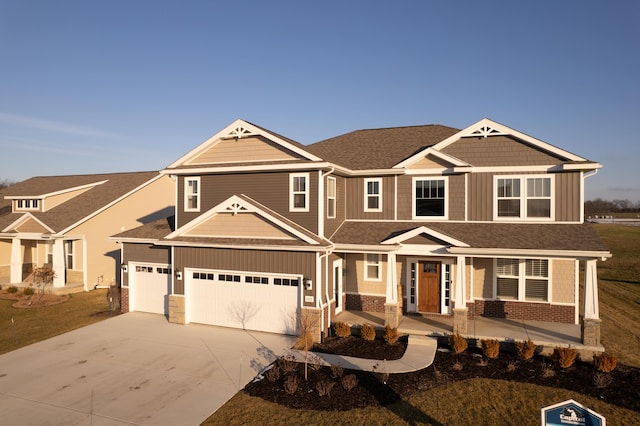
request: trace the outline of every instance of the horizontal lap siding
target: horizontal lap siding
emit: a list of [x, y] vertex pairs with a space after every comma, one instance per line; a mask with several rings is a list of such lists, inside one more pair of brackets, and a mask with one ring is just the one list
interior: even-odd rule
[[289, 173], [250, 173], [227, 175], [201, 175], [201, 205], [200, 212], [184, 212], [184, 181], [185, 177], [181, 176], [178, 183], [178, 227], [182, 226], [234, 195], [244, 194], [262, 204], [297, 223], [313, 232], [317, 232], [317, 205], [318, 183], [318, 171], [312, 171], [308, 173], [310, 179], [309, 192], [309, 212], [289, 212]]

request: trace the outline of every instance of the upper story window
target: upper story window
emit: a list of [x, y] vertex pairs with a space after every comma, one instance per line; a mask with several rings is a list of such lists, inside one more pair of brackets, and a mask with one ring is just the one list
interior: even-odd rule
[[510, 259], [498, 258], [496, 260], [495, 277], [496, 286], [495, 289], [496, 298], [503, 299], [525, 301], [537, 301], [544, 302], [548, 301], [549, 283], [549, 261], [546, 259]]
[[327, 188], [326, 192], [327, 202], [326, 200], [327, 208], [327, 218], [336, 218], [336, 179], [333, 177], [327, 177]]
[[373, 211], [377, 212], [382, 211], [382, 179], [378, 178], [371, 179], [364, 179], [364, 191], [365, 195], [364, 206], [364, 211]]
[[184, 211], [200, 211], [200, 177], [189, 177], [185, 178], [184, 185]]
[[16, 209], [19, 210], [39, 210], [40, 206], [40, 200], [38, 199], [20, 199], [16, 200]]
[[364, 271], [365, 280], [370, 280], [377, 281], [381, 280], [381, 262], [379, 254], [365, 254]]
[[442, 177], [434, 178], [416, 177], [413, 180], [414, 197], [413, 200], [413, 218], [447, 218], [448, 203], [447, 194], [447, 177]]
[[309, 173], [295, 173], [290, 175], [290, 211], [309, 211]]
[[494, 189], [495, 193], [494, 202], [494, 218], [497, 219], [553, 219], [553, 211], [552, 176], [546, 175], [533, 175], [529, 176], [496, 176], [494, 179]]

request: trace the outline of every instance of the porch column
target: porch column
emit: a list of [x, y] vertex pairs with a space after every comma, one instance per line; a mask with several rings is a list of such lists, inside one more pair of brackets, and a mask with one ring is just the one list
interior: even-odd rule
[[456, 263], [456, 268], [454, 292], [453, 324], [453, 334], [466, 334], [467, 330], [467, 321], [468, 309], [466, 306], [466, 285], [465, 272], [466, 258], [463, 256], [457, 256]]
[[385, 311], [385, 325], [388, 325], [393, 328], [397, 328], [399, 324], [399, 318], [401, 315], [400, 307], [398, 301], [397, 275], [396, 262], [396, 253], [389, 253], [387, 256], [386, 292]]
[[599, 317], [599, 304], [597, 278], [597, 259], [585, 260], [584, 304], [583, 311], [584, 312], [581, 324], [581, 337], [583, 345], [592, 346], [600, 346], [600, 327], [601, 321]]
[[64, 243], [63, 239], [55, 239], [53, 245], [53, 262], [52, 266], [55, 276], [53, 280], [53, 287], [64, 287], [66, 282], [65, 275]]
[[11, 252], [10, 275], [10, 283], [21, 283], [23, 280], [22, 271], [23, 273], [23, 265], [21, 255], [21, 242], [20, 238], [13, 238], [12, 241]]

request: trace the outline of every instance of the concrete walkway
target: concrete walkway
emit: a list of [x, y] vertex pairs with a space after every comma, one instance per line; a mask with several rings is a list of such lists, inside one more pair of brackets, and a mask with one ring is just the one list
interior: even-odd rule
[[[359, 358], [315, 352], [310, 352], [309, 357], [309, 363], [316, 364], [320, 364], [325, 366], [336, 365], [348, 369], [382, 373], [404, 373], [411, 372], [423, 369], [431, 365], [434, 360], [437, 347], [437, 339], [424, 336], [412, 335], [409, 338], [407, 348], [402, 358], [397, 360], [376, 360]], [[289, 352], [297, 362], [305, 362], [305, 351], [293, 350]]]

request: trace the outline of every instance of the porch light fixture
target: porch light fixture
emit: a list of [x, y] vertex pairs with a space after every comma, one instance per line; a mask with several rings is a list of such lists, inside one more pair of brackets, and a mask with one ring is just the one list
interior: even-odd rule
[[176, 279], [178, 280], [182, 280], [182, 272], [180, 271], [176, 271]]
[[128, 271], [128, 266], [125, 264], [124, 264], [120, 266], [122, 267], [121, 268], [124, 273], [127, 273]]
[[313, 283], [311, 279], [306, 279], [305, 282], [305, 289], [308, 290], [312, 290], [312, 287]]

